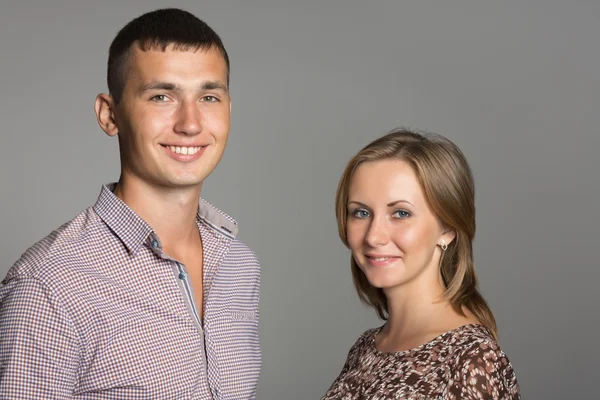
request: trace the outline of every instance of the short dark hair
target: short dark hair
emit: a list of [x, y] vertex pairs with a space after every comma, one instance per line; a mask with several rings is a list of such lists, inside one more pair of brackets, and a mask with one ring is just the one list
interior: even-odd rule
[[129, 59], [132, 45], [136, 43], [143, 52], [152, 49], [160, 49], [164, 52], [169, 45], [174, 45], [175, 50], [207, 50], [213, 48], [219, 51], [225, 60], [227, 71], [227, 84], [229, 84], [229, 73], [230, 67], [228, 55], [220, 38], [215, 31], [204, 22], [189, 12], [174, 8], [166, 8], [146, 13], [132, 20], [120, 30], [111, 44], [109, 51], [107, 80], [109, 92], [117, 104], [120, 102], [125, 85]]

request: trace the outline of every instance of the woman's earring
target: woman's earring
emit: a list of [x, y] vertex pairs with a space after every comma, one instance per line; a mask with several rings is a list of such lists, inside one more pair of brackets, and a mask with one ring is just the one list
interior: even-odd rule
[[440, 245], [443, 251], [446, 251], [448, 247], [448, 246], [442, 238]]

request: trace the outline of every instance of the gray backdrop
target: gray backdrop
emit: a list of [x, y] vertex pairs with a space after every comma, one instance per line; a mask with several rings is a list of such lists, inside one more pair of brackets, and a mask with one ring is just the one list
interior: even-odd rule
[[259, 399], [318, 399], [340, 371], [349, 348], [363, 331], [380, 323], [373, 312], [357, 301], [349, 270], [349, 254], [338, 239], [333, 208], [336, 183], [347, 161], [359, 148], [390, 129], [401, 125], [443, 133], [463, 148], [475, 172], [478, 227], [474, 253], [483, 292], [497, 315], [501, 344], [514, 364], [525, 399], [596, 398], [597, 373], [598, 284], [599, 173], [600, 79], [600, 1], [462, 1], [248, 1], [0, 1], [0, 98], [1, 266], [2, 277], [27, 247], [95, 201], [101, 184], [119, 178], [118, 143], [98, 129], [93, 111], [94, 96], [105, 90], [107, 48], [120, 27], [139, 14], [159, 7], [180, 6], [206, 20], [222, 36], [232, 61], [233, 122], [229, 144], [223, 160], [203, 189], [203, 196], [239, 220], [241, 238], [255, 249], [263, 265], [260, 332], [264, 354]]

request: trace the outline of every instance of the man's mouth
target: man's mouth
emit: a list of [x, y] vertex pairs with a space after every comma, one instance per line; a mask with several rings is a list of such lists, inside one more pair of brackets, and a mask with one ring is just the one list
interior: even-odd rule
[[173, 153], [185, 155], [192, 155], [196, 153], [200, 150], [206, 146], [196, 146], [192, 147], [176, 146], [163, 146], [169, 148]]

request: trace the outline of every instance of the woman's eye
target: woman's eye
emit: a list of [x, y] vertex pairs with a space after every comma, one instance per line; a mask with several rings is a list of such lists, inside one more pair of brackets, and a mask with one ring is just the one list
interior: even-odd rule
[[367, 218], [370, 216], [370, 215], [368, 211], [361, 209], [357, 209], [359, 210], [355, 210], [352, 214], [354, 217], [362, 219]]
[[403, 219], [408, 217], [411, 215], [408, 211], [404, 210], [398, 210], [393, 213], [395, 218]]

